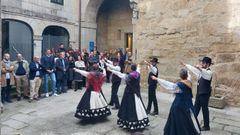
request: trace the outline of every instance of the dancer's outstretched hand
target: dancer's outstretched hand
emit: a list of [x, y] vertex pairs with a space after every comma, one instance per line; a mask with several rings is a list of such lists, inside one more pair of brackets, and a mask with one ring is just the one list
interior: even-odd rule
[[111, 71], [110, 67], [107, 67], [107, 70], [110, 71]]
[[148, 66], [150, 63], [148, 61], [144, 60], [144, 61]]
[[184, 66], [187, 65], [182, 61], [180, 61], [180, 64]]

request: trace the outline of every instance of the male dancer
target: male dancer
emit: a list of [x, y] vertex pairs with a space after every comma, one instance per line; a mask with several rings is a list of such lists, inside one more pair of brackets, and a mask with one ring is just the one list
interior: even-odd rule
[[201, 60], [201, 64], [199, 65], [194, 66], [187, 64], [181, 63], [185, 66], [198, 77], [197, 93], [195, 103], [196, 115], [197, 117], [199, 113], [201, 108], [202, 108], [204, 122], [204, 126], [200, 129], [203, 131], [205, 131], [210, 130], [209, 121], [209, 111], [208, 107], [209, 99], [211, 95], [211, 86], [212, 76], [213, 74], [209, 67], [212, 63], [212, 62], [211, 58], [207, 57], [205, 57]]
[[[115, 107], [111, 109], [119, 109], [120, 106], [118, 97], [117, 93], [120, 85], [121, 83], [121, 78], [114, 74], [112, 74], [112, 90], [111, 99], [109, 105], [113, 106], [114, 104], [115, 106]], [[105, 63], [107, 66], [108, 67], [112, 70], [119, 71], [120, 73], [121, 69], [119, 65], [118, 66], [118, 61], [117, 59], [113, 59], [113, 62], [109, 60], [105, 59], [106, 62]]]
[[147, 113], [148, 115], [151, 111], [152, 102], [154, 106], [154, 112], [150, 114], [153, 115], [158, 115], [159, 111], [158, 113], [158, 105], [156, 95], [157, 81], [152, 79], [151, 75], [152, 76], [158, 77], [158, 69], [156, 65], [159, 63], [157, 58], [152, 58], [151, 63], [150, 63], [146, 61], [145, 62], [148, 66], [149, 70], [150, 70], [148, 78], [148, 100]]

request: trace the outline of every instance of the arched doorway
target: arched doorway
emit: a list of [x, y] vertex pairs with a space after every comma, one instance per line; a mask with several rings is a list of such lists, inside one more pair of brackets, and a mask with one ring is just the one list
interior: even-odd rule
[[2, 53], [6, 53], [6, 52], [10, 53], [11, 57], [11, 60], [15, 60], [16, 53], [20, 53], [23, 55], [24, 59], [30, 62], [32, 60], [33, 56], [33, 32], [31, 27], [26, 23], [21, 21], [9, 19], [3, 19], [2, 22]]
[[132, 49], [132, 36], [128, 35], [132, 35], [133, 31], [132, 16], [132, 10], [130, 6], [129, 0], [104, 0], [98, 11], [96, 22], [97, 22], [97, 28], [96, 41], [97, 46], [101, 51], [106, 50], [120, 48], [124, 49], [129, 47], [131, 51]]
[[65, 44], [64, 45], [66, 49], [69, 45], [69, 33], [65, 28], [57, 26], [49, 26], [45, 28], [42, 35], [43, 36], [42, 47], [42, 54], [44, 54], [44, 53], [47, 48], [52, 48], [50, 49], [54, 48], [55, 50], [57, 49], [59, 44], [61, 43]]

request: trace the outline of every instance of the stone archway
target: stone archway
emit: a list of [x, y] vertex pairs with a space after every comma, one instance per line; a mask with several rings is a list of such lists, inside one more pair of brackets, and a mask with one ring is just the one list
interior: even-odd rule
[[1, 23], [2, 23], [2, 53], [6, 53], [4, 52], [10, 53], [12, 61], [13, 60], [15, 60], [15, 55], [20, 52], [27, 61], [31, 61], [33, 57], [33, 30], [31, 26], [27, 23], [19, 20], [11, 19], [3, 19]]
[[[109, 3], [109, 0], [85, 0], [87, 1], [82, 1], [81, 20], [81, 47], [82, 49], [86, 49], [90, 48], [88, 47], [90, 42], [94, 42], [95, 45], [99, 43], [101, 44], [105, 44], [102, 42], [100, 42], [102, 38], [99, 39], [99, 34], [103, 34], [102, 30], [101, 33], [98, 28], [100, 26], [98, 22], [99, 22], [99, 12], [103, 11], [103, 8], [106, 3]], [[128, 29], [127, 28], [121, 29], [122, 27], [120, 26], [116, 27], [112, 35], [114, 35], [116, 36], [114, 37], [119, 39], [119, 34], [122, 36], [120, 37], [124, 39], [125, 37], [124, 33], [133, 33], [134, 27], [133, 29], [134, 22], [138, 17], [139, 16], [135, 13], [138, 13], [137, 8], [137, 1], [133, 0], [123, 0], [126, 1], [122, 3], [120, 2], [118, 6], [121, 5], [123, 5], [129, 9], [129, 15], [130, 13], [129, 21], [132, 25], [132, 27]], [[110, 45], [110, 48], [115, 48], [119, 47], [121, 48], [125, 48], [124, 42], [119, 43], [117, 44], [122, 44], [122, 46], [113, 46], [113, 44], [111, 43], [107, 43]], [[101, 47], [99, 46], [100, 49], [103, 50], [109, 47]], [[114, 4], [114, 1], [111, 2]], [[134, 38], [134, 33], [133, 36]]]
[[61, 43], [65, 44], [64, 45], [66, 49], [69, 45], [69, 33], [64, 27], [56, 26], [47, 26], [44, 30], [42, 34], [43, 39], [42, 44], [42, 54], [44, 54], [46, 49], [49, 48], [54, 48], [55, 50], [57, 49], [59, 44]]

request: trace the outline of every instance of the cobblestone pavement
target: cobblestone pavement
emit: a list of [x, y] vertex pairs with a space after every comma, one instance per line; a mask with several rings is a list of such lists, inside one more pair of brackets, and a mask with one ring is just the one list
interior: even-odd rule
[[[107, 119], [99, 121], [92, 121], [84, 122], [74, 117], [74, 114], [76, 107], [84, 92], [84, 90], [75, 92], [73, 90], [69, 90], [67, 94], [62, 94], [58, 97], [54, 97], [44, 98], [39, 101], [28, 103], [26, 99], [19, 102], [15, 101], [13, 103], [5, 105], [4, 112], [1, 116], [1, 135], [127, 135], [131, 134], [138, 135], [163, 135], [163, 128], [166, 122], [166, 121], [171, 103], [174, 97], [173, 95], [159, 92], [157, 92], [160, 111], [160, 114], [157, 116], [150, 116], [150, 127], [149, 127], [143, 131], [135, 132], [129, 132], [125, 130], [121, 129], [116, 125], [117, 117], [117, 111], [112, 109], [112, 115], [107, 118]], [[221, 110], [211, 108], [210, 110], [211, 124], [210, 122], [211, 131], [206, 132], [202, 132], [202, 135], [240, 135], [240, 108], [226, 107], [225, 109]], [[109, 84], [105, 84], [103, 90], [106, 97], [109, 100], [111, 92], [110, 93], [111, 85]], [[143, 90], [142, 95], [145, 104], [147, 104], [147, 92]], [[119, 92], [119, 97], [121, 99], [125, 85], [121, 85]], [[202, 124], [202, 118], [200, 113], [199, 118]]]

